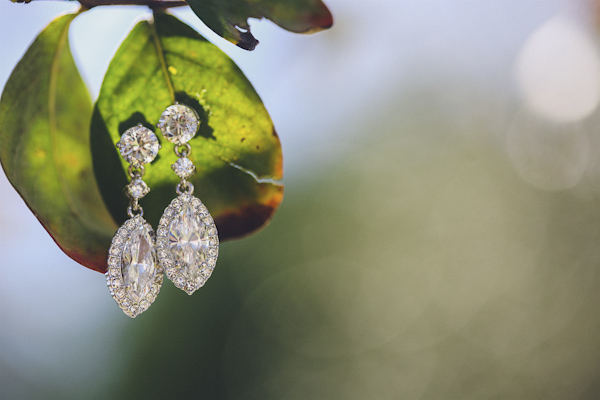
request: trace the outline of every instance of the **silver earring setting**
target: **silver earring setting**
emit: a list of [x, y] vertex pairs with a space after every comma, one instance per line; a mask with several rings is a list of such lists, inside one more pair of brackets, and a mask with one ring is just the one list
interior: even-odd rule
[[155, 235], [152, 228], [143, 217], [143, 210], [139, 203], [139, 199], [143, 198], [150, 190], [142, 179], [145, 173], [144, 165], [153, 161], [160, 149], [160, 145], [154, 132], [140, 125], [129, 129], [122, 135], [117, 147], [125, 160], [130, 163], [128, 171], [132, 181], [126, 186], [126, 192], [130, 199], [130, 205], [128, 209], [129, 219], [119, 228], [113, 239], [109, 250], [108, 267], [106, 274], [107, 282], [111, 295], [125, 314], [133, 318], [147, 309], [154, 301], [160, 290], [163, 279], [163, 272], [156, 255], [155, 244]]
[[158, 258], [168, 277], [175, 285], [190, 295], [205, 284], [206, 280], [210, 277], [215, 266], [218, 255], [219, 240], [216, 226], [213, 219], [205, 206], [197, 197], [193, 196], [194, 186], [187, 180], [195, 173], [195, 166], [189, 158], [192, 149], [188, 142], [196, 135], [200, 122], [198, 115], [192, 108], [177, 103], [170, 106], [163, 112], [157, 125], [166, 139], [175, 144], [175, 153], [179, 158], [172, 166], [173, 171], [181, 180], [175, 189], [178, 195], [165, 210], [160, 220], [157, 232], [157, 252]]

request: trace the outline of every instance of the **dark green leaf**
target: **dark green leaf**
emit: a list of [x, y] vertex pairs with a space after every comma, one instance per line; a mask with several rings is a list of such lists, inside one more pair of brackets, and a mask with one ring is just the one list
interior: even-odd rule
[[71, 56], [68, 40], [69, 25], [76, 15], [70, 14], [56, 19], [38, 36], [14, 70], [7, 83], [0, 101], [0, 160], [8, 178], [49, 233], [67, 255], [88, 267], [101, 271], [105, 269], [106, 253], [112, 234], [116, 228], [102, 201], [93, 175], [89, 145], [89, 125], [92, 109], [90, 98]]
[[321, 0], [187, 0], [191, 8], [206, 25], [222, 37], [247, 50], [253, 50], [258, 42], [251, 33], [247, 20], [251, 18], [266, 18], [283, 28], [292, 32], [301, 33], [311, 33], [332, 27], [333, 19], [331, 13]]
[[92, 146], [95, 171], [102, 195], [113, 217], [120, 222], [125, 221], [128, 202], [122, 188], [127, 184], [127, 164], [118, 154], [115, 145], [125, 130], [139, 123], [157, 132], [162, 148], [156, 160], [146, 167], [145, 180], [151, 189], [150, 193], [140, 202], [150, 223], [156, 226], [164, 209], [176, 195], [175, 188], [179, 180], [170, 167], [177, 160], [172, 144], [164, 139], [155, 127], [163, 110], [176, 100], [194, 108], [200, 116], [201, 124], [198, 134], [190, 142], [192, 149], [190, 158], [197, 167], [197, 172], [191, 180], [195, 187], [195, 194], [204, 202], [215, 219], [221, 239], [241, 237], [263, 226], [270, 218], [283, 198], [283, 186], [278, 182], [282, 177], [282, 157], [280, 143], [269, 117], [259, 97], [237, 66], [220, 50], [197, 34], [194, 30], [171, 15], [156, 13], [154, 22], [142, 21], [132, 31], [118, 50], [107, 71], [96, 106], [92, 123]]

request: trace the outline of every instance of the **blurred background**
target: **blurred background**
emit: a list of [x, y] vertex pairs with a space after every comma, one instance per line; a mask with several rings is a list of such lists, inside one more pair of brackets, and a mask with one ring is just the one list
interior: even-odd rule
[[[562, 399], [599, 399], [600, 395], [600, 44], [596, 4], [589, 0], [371, 0], [326, 0], [336, 19], [332, 30], [309, 36], [291, 34], [266, 21], [252, 21], [252, 30], [261, 43], [254, 52], [246, 52], [214, 36], [186, 8], [172, 11], [229, 54], [251, 80], [273, 118], [284, 148], [286, 196], [271, 224], [256, 236], [222, 245], [217, 269], [205, 287], [189, 297], [166, 282], [156, 303], [134, 321], [125, 316], [110, 297], [103, 276], [71, 261], [59, 250], [0, 172], [0, 399]], [[70, 35], [74, 56], [95, 98], [111, 56], [136, 19], [148, 15], [142, 7], [97, 8], [77, 18]], [[0, 88], [37, 33], [58, 13], [76, 8], [72, 3], [39, 1], [26, 5], [0, 1]]]

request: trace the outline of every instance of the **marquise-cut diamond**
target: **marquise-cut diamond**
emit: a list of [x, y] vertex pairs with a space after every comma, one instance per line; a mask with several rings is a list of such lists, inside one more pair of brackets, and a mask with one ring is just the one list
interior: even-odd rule
[[180, 158], [171, 166], [176, 175], [182, 179], [186, 179], [193, 175], [195, 171], [195, 167], [191, 160], [186, 157]]
[[166, 139], [175, 144], [180, 145], [185, 144], [195, 136], [198, 129], [199, 121], [197, 113], [189, 107], [181, 104], [176, 104], [168, 107], [162, 114], [157, 125]]
[[126, 187], [127, 194], [134, 199], [138, 199], [142, 198], [149, 193], [150, 189], [144, 181], [140, 179], [133, 179]]
[[123, 277], [124, 283], [132, 299], [137, 303], [149, 293], [151, 287], [154, 282], [157, 271], [157, 265], [154, 245], [149, 230], [144, 226], [140, 226], [134, 230], [126, 243], [123, 250]]
[[[166, 270], [167, 276], [178, 287], [190, 294], [202, 286], [210, 274], [205, 269], [207, 265], [214, 267], [218, 253], [218, 238], [216, 228], [212, 219], [202, 218], [201, 211], [206, 209], [198, 199], [188, 194], [183, 194], [171, 202], [159, 224], [157, 243], [159, 248], [158, 254], [162, 267]], [[163, 227], [167, 228], [167, 232], [163, 232]]]
[[154, 232], [142, 217], [138, 215], [125, 222], [119, 229], [113, 240], [109, 253], [109, 268], [107, 274], [107, 279], [111, 294], [121, 309], [130, 317], [135, 317], [146, 309], [155, 300], [163, 280], [162, 269], [158, 263], [154, 243]]
[[153, 131], [140, 125], [139, 125], [126, 130], [121, 137], [120, 141], [116, 145], [124, 159], [131, 164], [135, 166], [143, 165], [152, 162], [157, 155], [160, 148], [160, 146], [158, 139]]
[[171, 223], [169, 229], [169, 247], [171, 252], [179, 263], [188, 280], [194, 281], [199, 271], [200, 264], [206, 259], [208, 251], [208, 236], [206, 231], [206, 227], [199, 219], [195, 213], [192, 205], [188, 202], [182, 208], [179, 214]]

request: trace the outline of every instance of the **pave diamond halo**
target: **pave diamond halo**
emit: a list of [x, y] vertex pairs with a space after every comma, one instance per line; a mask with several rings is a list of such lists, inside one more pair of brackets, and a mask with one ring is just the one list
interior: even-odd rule
[[189, 194], [184, 193], [173, 200], [166, 209], [160, 221], [157, 231], [157, 250], [159, 259], [168, 277], [175, 285], [190, 295], [205, 284], [206, 280], [210, 277], [215, 266], [218, 255], [218, 249], [219, 241], [216, 227], [212, 218], [206, 208], [199, 199]]
[[125, 222], [119, 229], [113, 239], [109, 252], [107, 276], [107, 282], [111, 295], [125, 314], [133, 318], [147, 309], [154, 301], [160, 290], [163, 279], [163, 274], [158, 264], [154, 245], [155, 237], [153, 228], [138, 214]]
[[165, 210], [157, 229], [157, 252], [159, 261], [167, 276], [176, 286], [190, 295], [205, 284], [207, 280], [211, 275], [217, 261], [219, 244], [217, 228], [212, 217], [203, 203], [197, 197], [193, 196], [194, 186], [187, 180], [195, 173], [195, 166], [189, 158], [191, 147], [188, 142], [195, 136], [200, 122], [197, 113], [189, 107], [178, 103], [167, 108], [162, 114], [158, 125], [166, 139], [175, 144], [175, 153], [179, 158], [172, 166], [173, 171], [181, 180], [176, 189], [178, 195]]

